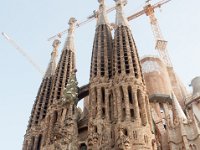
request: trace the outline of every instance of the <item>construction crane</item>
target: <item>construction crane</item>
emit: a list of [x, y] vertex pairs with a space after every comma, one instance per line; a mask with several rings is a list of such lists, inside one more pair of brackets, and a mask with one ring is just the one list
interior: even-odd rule
[[164, 38], [162, 34], [157, 20], [155, 16], [154, 12], [156, 8], [160, 8], [163, 5], [167, 3], [172, 0], [163, 0], [153, 5], [150, 4], [150, 1], [152, 0], [147, 0], [146, 3], [145, 7], [140, 11], [128, 17], [129, 22], [130, 21], [144, 14], [145, 14], [149, 17], [150, 21], [150, 22], [154, 36], [154, 37], [156, 41], [156, 45], [155, 47], [159, 54], [161, 58], [168, 67], [172, 67], [172, 64], [170, 58], [168, 54], [167, 47], [167, 42]]
[[[98, 16], [100, 12], [99, 10], [95, 10], [94, 9], [93, 14], [88, 17], [87, 18], [87, 19], [81, 22], [79, 22], [76, 24], [76, 28], [82, 27], [81, 26], [86, 24], [92, 21], [97, 18], [98, 18]], [[49, 38], [48, 41], [50, 41], [57, 38], [61, 38], [62, 36], [63, 35], [67, 33], [68, 31], [69, 30], [65, 30]], [[116, 6], [112, 6], [114, 7], [111, 7], [108, 9], [106, 11], [107, 14], [115, 10]], [[127, 4], [127, 0], [124, 0], [123, 3], [125, 6]]]
[[21, 48], [11, 37], [6, 34], [7, 33], [2, 32], [3, 37], [7, 40], [8, 40], [8, 42], [20, 52], [29, 62], [37, 71], [43, 75], [44, 73], [44, 72], [39, 66], [39, 64], [38, 66], [36, 62], [35, 64], [35, 61]]
[[[156, 40], [156, 45], [155, 47], [159, 54], [161, 58], [167, 66], [171, 67], [172, 65], [171, 61], [168, 54], [167, 47], [167, 42], [164, 38], [162, 34], [157, 20], [155, 16], [154, 12], [156, 8], [160, 8], [163, 5], [171, 1], [172, 0], [162, 0], [152, 5], [149, 2], [152, 0], [147, 0], [146, 3], [145, 7], [140, 11], [135, 13], [127, 18], [129, 22], [130, 21], [139, 17], [144, 14], [145, 14], [149, 17], [150, 21], [155, 40]], [[101, 13], [97, 10], [94, 10], [92, 15], [91, 15], [84, 21], [76, 24], [77, 29], [78, 28], [85, 24], [86, 24], [97, 18], [99, 13]], [[54, 36], [48, 39], [48, 41], [50, 41], [58, 37], [61, 38], [63, 34], [67, 33], [67, 30], [66, 30], [62, 32], [61, 32]], [[105, 12], [109, 13], [115, 10], [116, 6], [114, 6], [110, 8]], [[125, 0], [123, 1], [124, 5], [127, 4], [127, 0]], [[110, 24], [113, 26], [114, 26], [114, 24]]]

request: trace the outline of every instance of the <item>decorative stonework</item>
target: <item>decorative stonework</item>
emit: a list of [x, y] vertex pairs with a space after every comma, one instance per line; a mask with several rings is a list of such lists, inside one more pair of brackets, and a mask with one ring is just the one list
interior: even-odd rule
[[[185, 115], [175, 96], [152, 95], [150, 102], [147, 91], [147, 86], [155, 86], [154, 83], [146, 86], [143, 76], [137, 48], [126, 18], [123, 12], [123, 5], [122, 0], [116, 0], [116, 26], [113, 39], [112, 37], [111, 30], [107, 19], [104, 0], [99, 0], [100, 4], [100, 10], [98, 13], [99, 17], [97, 23], [92, 53], [90, 78], [88, 86], [89, 92], [89, 96], [83, 113], [77, 106], [78, 100], [78, 93], [80, 90], [76, 77], [74, 34], [76, 19], [72, 17], [69, 21], [69, 26], [68, 35], [57, 67], [55, 71], [55, 58], [57, 55], [56, 49], [59, 44], [58, 40], [53, 43], [54, 49], [48, 70], [43, 80], [36, 99], [30, 119], [30, 122], [24, 139], [23, 150], [147, 150], [179, 150], [200, 149], [200, 130], [198, 126], [198, 121], [194, 116], [192, 110], [188, 108]], [[148, 61], [143, 64], [143, 73], [153, 73], [151, 72], [161, 73], [159, 64], [152, 61]], [[159, 82], [160, 88], [165, 84], [165, 80], [163, 83]], [[164, 91], [171, 91], [171, 87]]]
[[160, 73], [161, 69], [159, 65], [155, 62], [151, 61], [146, 61], [146, 62], [142, 64], [142, 69], [143, 73], [157, 72]]

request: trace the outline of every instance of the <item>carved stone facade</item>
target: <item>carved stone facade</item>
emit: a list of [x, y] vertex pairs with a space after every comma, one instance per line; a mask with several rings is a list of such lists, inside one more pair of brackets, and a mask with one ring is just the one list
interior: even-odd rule
[[[197, 115], [194, 116], [192, 106], [196, 107], [194, 98], [195, 99], [194, 95], [199, 95], [194, 93], [199, 93], [197, 92], [193, 92], [193, 95], [186, 100], [184, 105], [183, 98], [186, 98], [187, 92], [183, 89], [185, 89], [177, 79], [173, 79], [169, 72], [169, 68], [165, 66], [161, 59], [155, 56], [145, 56], [141, 61], [144, 76], [146, 83], [147, 88], [150, 99], [151, 110], [154, 123], [156, 127], [156, 131], [159, 143], [160, 143], [160, 148], [165, 149], [189, 149], [190, 145], [197, 148], [200, 146], [196, 143], [199, 139], [199, 126], [195, 122], [199, 120], [196, 117], [200, 111], [198, 109], [196, 112]], [[187, 118], [182, 109], [181, 106], [184, 108], [186, 107]], [[192, 82], [195, 83], [195, 87], [198, 87], [200, 84], [199, 82]], [[175, 75], [172, 67], [170, 72]], [[171, 93], [173, 93], [173, 97], [172, 99]], [[199, 91], [198, 89], [193, 91]], [[174, 87], [176, 84], [177, 88]], [[195, 130], [195, 132], [192, 131]]]
[[[180, 95], [174, 90], [174, 86], [177, 82], [172, 85], [169, 71], [164, 65], [160, 59], [155, 57], [145, 58], [140, 62], [136, 45], [130, 28], [127, 20], [123, 12], [124, 3], [120, 0], [116, 0], [116, 19], [114, 37], [112, 37], [112, 28], [108, 21], [104, 0], [99, 0], [100, 4], [92, 53], [90, 77], [89, 84], [79, 88], [76, 76], [74, 34], [76, 23], [74, 18], [70, 18], [68, 34], [58, 65], [56, 65], [57, 48], [59, 44], [58, 40], [54, 41], [53, 48], [52, 57], [47, 70], [40, 87], [32, 112], [27, 130], [24, 139], [23, 150], [147, 150], [196, 150], [200, 149], [200, 130], [198, 124], [198, 115], [194, 116], [188, 103], [185, 115], [178, 101], [183, 97], [176, 99]], [[78, 101], [85, 96], [83, 112], [77, 106]]]

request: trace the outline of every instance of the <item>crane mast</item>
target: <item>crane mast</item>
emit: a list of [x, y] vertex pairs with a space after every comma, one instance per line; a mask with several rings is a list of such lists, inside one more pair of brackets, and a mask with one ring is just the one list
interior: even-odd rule
[[[167, 3], [172, 0], [162, 0], [152, 5], [149, 2], [152, 0], [147, 0], [146, 3], [145, 7], [141, 10], [126, 18], [130, 21], [137, 18], [144, 14], [145, 14], [149, 17], [154, 37], [156, 41], [156, 45], [155, 48], [158, 52], [161, 58], [168, 67], [172, 67], [172, 64], [170, 58], [168, 54], [167, 47], [167, 42], [164, 38], [161, 31], [156, 17], [155, 16], [154, 11], [156, 8], [160, 8], [162, 5]], [[44, 73], [42, 69], [35, 62], [18, 44], [5, 33], [2, 33], [2, 34], [10, 43], [13, 46], [29, 61], [36, 70], [42, 74]], [[100, 13], [99, 10], [94, 10], [92, 15], [91, 15], [84, 21], [80, 22], [76, 24], [76, 28], [78, 28], [85, 24], [86, 24], [97, 18], [99, 13]], [[61, 38], [64, 33], [65, 35], [68, 31], [69, 30], [65, 30], [49, 38], [48, 41], [50, 41], [54, 39]], [[108, 9], [107, 9], [106, 13], [109, 13], [115, 10], [116, 6], [114, 6]], [[123, 5], [127, 4], [127, 0], [123, 0]]]
[[8, 40], [9, 43], [19, 51], [17, 52], [20, 52], [29, 62], [39, 73], [44, 74], [43, 70], [38, 66], [40, 65], [37, 65], [37, 64], [24, 50], [10, 37], [5, 33], [3, 32], [2, 34], [6, 40]]
[[[158, 52], [161, 58], [166, 65], [167, 66], [172, 67], [172, 64], [170, 58], [168, 54], [167, 47], [167, 42], [164, 38], [161, 31], [156, 17], [155, 16], [154, 11], [156, 8], [160, 8], [163, 5], [167, 3], [172, 0], [162, 0], [153, 5], [152, 6], [149, 2], [152, 0], [147, 0], [146, 2], [146, 6], [140, 11], [126, 18], [130, 21], [144, 14], [145, 14], [149, 17], [151, 26], [155, 40], [156, 40], [156, 44], [155, 48]], [[78, 28], [85, 24], [86, 24], [98, 17], [99, 12], [98, 10], [94, 10], [92, 15], [91, 15], [84, 21], [76, 24], [77, 29]], [[58, 37], [61, 38], [63, 34], [67, 33], [67, 30], [66, 30], [62, 32], [61, 32], [54, 36], [53, 36], [47, 40], [49, 41], [52, 40]], [[116, 9], [114, 5], [113, 7], [110, 8], [105, 12], [109, 13]], [[128, 0], [124, 0], [123, 3], [126, 4]]]
[[167, 66], [172, 67], [172, 64], [170, 58], [168, 54], [167, 47], [167, 42], [164, 38], [161, 31], [156, 17], [155, 16], [154, 10], [157, 8], [159, 8], [163, 5], [167, 3], [172, 0], [162, 0], [158, 2], [157, 3], [152, 5], [149, 2], [151, 1], [149, 0], [146, 1], [146, 6], [140, 11], [139, 11], [128, 17], [127, 16], [128, 21], [130, 21], [137, 18], [138, 17], [143, 16], [141, 15], [145, 14], [149, 17], [152, 30], [154, 37], [156, 41], [156, 45], [155, 48], [158, 52], [160, 56], [160, 57], [164, 62]]
[[[156, 17], [155, 16], [154, 9], [155, 9], [149, 2], [148, 0], [147, 3], [145, 7], [144, 8], [145, 14], [149, 17], [151, 26], [154, 36], [155, 40], [156, 40], [156, 44], [155, 48], [158, 52], [161, 58], [167, 66], [172, 67], [172, 65], [167, 49], [167, 42], [164, 38], [160, 29], [159, 24]], [[163, 2], [167, 3], [165, 2], [167, 1], [162, 1], [162, 5], [163, 4], [164, 4]], [[157, 4], [161, 4], [161, 2], [159, 3]]]

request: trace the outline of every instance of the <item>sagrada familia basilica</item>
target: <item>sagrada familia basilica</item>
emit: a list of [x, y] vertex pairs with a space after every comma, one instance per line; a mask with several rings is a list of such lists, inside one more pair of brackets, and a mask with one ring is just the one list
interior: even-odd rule
[[[74, 44], [74, 34], [76, 19], [70, 17], [69, 24], [68, 35], [63, 48], [58, 64], [56, 64], [57, 53], [60, 42], [57, 40], [54, 41], [50, 62], [39, 89], [31, 114], [26, 133], [24, 137], [23, 150], [200, 150], [200, 77], [194, 78], [191, 83], [194, 92], [188, 98], [188, 93], [183, 85], [175, 73], [173, 67], [167, 67], [160, 57], [154, 56], [147, 56], [140, 59], [138, 55], [138, 50], [127, 19], [123, 12], [124, 5], [121, 0], [115, 0], [116, 4], [116, 19], [113, 37], [111, 26], [107, 18], [104, 0], [99, 0], [99, 13], [97, 21], [91, 59], [89, 83], [85, 86], [79, 87], [76, 77], [76, 52]], [[77, 107], [78, 101], [84, 98], [84, 103], [83, 110]]]

